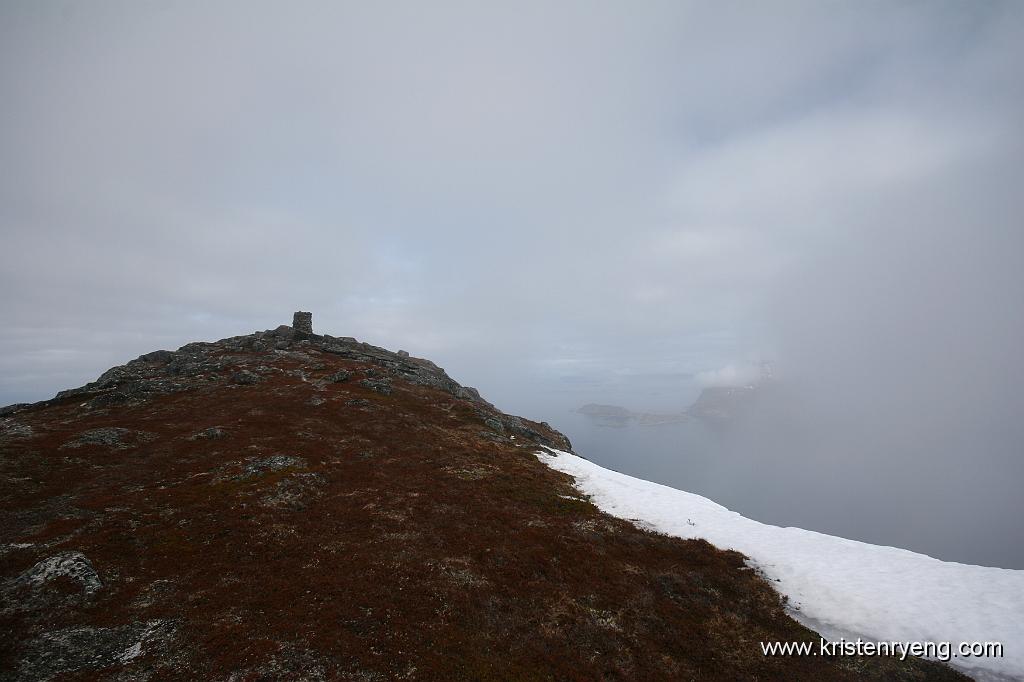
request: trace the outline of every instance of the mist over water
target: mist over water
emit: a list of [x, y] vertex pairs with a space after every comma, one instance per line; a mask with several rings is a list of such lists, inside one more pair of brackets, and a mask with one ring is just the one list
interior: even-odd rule
[[[950, 561], [1024, 569], [1024, 351], [1024, 288], [1022, 284], [1024, 241], [1018, 221], [1024, 210], [1006, 175], [986, 174], [986, 182], [959, 175], [925, 203], [908, 208], [896, 202], [881, 203], [863, 223], [821, 245], [814, 258], [776, 284], [763, 321], [761, 341], [770, 351], [777, 378], [761, 387], [753, 404], [736, 420], [712, 426], [697, 420], [674, 425], [608, 428], [577, 414], [552, 416], [552, 421], [566, 431], [581, 454], [617, 470], [700, 494], [761, 522], [800, 527], [873, 543], [902, 547]], [[665, 386], [652, 387], [646, 403], [678, 411], [696, 390], [692, 381], [678, 381], [678, 402], [667, 401]], [[628, 394], [599, 390], [579, 402], [611, 402], [634, 409], [644, 392], [639, 384]], [[956, 204], [961, 191], [987, 198], [979, 210], [966, 213]]]
[[[830, 218], [832, 229], [810, 241], [804, 258], [767, 286], [758, 318], [747, 330], [776, 373], [741, 418], [714, 427], [696, 420], [675, 425], [608, 428], [577, 414], [552, 414], [551, 421], [566, 431], [581, 454], [611, 468], [700, 494], [764, 523], [796, 526], [874, 543], [902, 547], [950, 561], [1024, 569], [1024, 275], [1024, 207], [1012, 161], [1020, 150], [1012, 144], [964, 167], [931, 175], [924, 193], [879, 188]], [[619, 404], [631, 409], [681, 411], [700, 388], [694, 377], [674, 377], [674, 386], [636, 376], [625, 391], [621, 385], [598, 385], [577, 392], [576, 406], [589, 402]], [[705, 385], [737, 377], [737, 372], [718, 372], [706, 377]]]
[[[710, 424], [697, 419], [675, 425], [610, 427], [578, 413], [552, 417], [552, 422], [570, 437], [577, 452], [602, 466], [707, 497], [748, 517], [769, 524], [803, 528], [875, 544], [900, 547], [945, 560], [1008, 568], [1024, 568], [1019, 517], [1019, 479], [999, 468], [973, 463], [969, 452], [956, 453], [949, 445], [934, 450], [934, 441], [916, 443], [899, 453], [892, 453], [892, 440], [880, 439], [863, 430], [842, 431], [837, 425], [808, 429], [809, 422], [788, 420], [777, 410], [771, 409], [743, 424]], [[925, 465], [907, 464], [912, 456]]]

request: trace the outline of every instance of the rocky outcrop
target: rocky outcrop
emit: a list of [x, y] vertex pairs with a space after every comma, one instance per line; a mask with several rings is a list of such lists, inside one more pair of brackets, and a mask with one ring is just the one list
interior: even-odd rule
[[120, 450], [132, 448], [155, 439], [155, 435], [147, 432], [117, 427], [106, 427], [89, 430], [79, 433], [76, 437], [64, 444], [61, 448], [80, 448], [92, 445]]
[[[76, 400], [83, 411], [96, 411], [121, 406], [139, 406], [159, 396], [198, 389], [222, 382], [240, 387], [255, 386], [276, 372], [270, 365], [275, 358], [286, 356], [311, 365], [316, 362], [311, 353], [320, 352], [372, 366], [358, 384], [381, 395], [390, 395], [395, 381], [439, 389], [458, 400], [469, 401], [482, 416], [500, 424], [500, 432], [564, 450], [572, 450], [568, 438], [546, 426], [545, 433], [526, 425], [521, 418], [505, 414], [483, 398], [475, 388], [461, 385], [430, 360], [413, 357], [404, 350], [394, 352], [347, 337], [312, 334], [311, 312], [297, 311], [293, 317], [293, 326], [282, 325], [274, 329], [208, 342], [191, 342], [174, 351], [160, 350], [147, 353], [123, 365], [109, 369], [95, 381], [78, 388], [62, 391], [53, 399], [32, 405], [22, 404], [2, 408], [4, 416], [16, 414], [25, 409]], [[348, 381], [353, 375], [351, 370], [343, 369], [321, 379], [320, 383]], [[110, 445], [129, 448], [133, 444]]]
[[28, 644], [18, 667], [18, 679], [33, 680], [49, 680], [65, 673], [79, 673], [123, 666], [149, 653], [150, 649], [166, 647], [174, 633], [174, 625], [168, 621], [154, 620], [113, 627], [74, 627], [44, 633]]
[[192, 435], [187, 439], [192, 441], [199, 440], [215, 440], [227, 438], [229, 434], [223, 427], [210, 427]]
[[32, 437], [34, 433], [32, 428], [13, 419], [0, 417], [0, 443], [9, 440], [17, 440], [28, 439]]
[[66, 578], [76, 584], [86, 595], [90, 595], [102, 588], [102, 583], [96, 571], [90, 561], [81, 552], [65, 552], [40, 561], [14, 581], [15, 587], [28, 587], [36, 589], [42, 588], [46, 583], [61, 578]]

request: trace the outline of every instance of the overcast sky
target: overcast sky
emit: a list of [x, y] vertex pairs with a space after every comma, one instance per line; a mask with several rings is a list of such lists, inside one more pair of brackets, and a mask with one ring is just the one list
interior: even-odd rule
[[0, 290], [0, 403], [44, 399], [147, 351], [269, 328], [289, 322], [293, 309], [312, 310], [316, 329], [430, 357], [505, 409], [541, 419], [580, 402], [626, 402], [635, 407], [684, 407], [700, 385], [740, 380], [763, 358], [774, 361], [781, 376], [834, 386], [943, 388], [985, 406], [1021, 409], [1012, 384], [1022, 378], [1022, 233], [1024, 4], [1017, 2], [436, 2], [382, 3], [132, 2], [3, 2], [0, 6]]

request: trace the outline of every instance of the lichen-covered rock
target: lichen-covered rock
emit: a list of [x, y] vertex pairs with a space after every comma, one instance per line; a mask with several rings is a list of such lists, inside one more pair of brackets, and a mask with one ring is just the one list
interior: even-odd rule
[[245, 464], [241, 473], [234, 480], [249, 480], [270, 472], [274, 472], [293, 467], [303, 467], [307, 464], [303, 458], [287, 455], [279, 454], [268, 457], [255, 459], [249, 461]]
[[7, 417], [16, 413], [20, 411], [24, 408], [29, 406], [29, 403], [16, 403], [6, 406], [0, 407], [0, 417]]
[[79, 434], [73, 439], [64, 444], [61, 448], [79, 448], [90, 445], [103, 446], [113, 449], [121, 450], [131, 448], [153, 440], [157, 437], [152, 433], [119, 427], [105, 427], [87, 430]]
[[30, 425], [22, 423], [10, 418], [0, 418], [0, 442], [7, 440], [19, 440], [31, 438], [34, 434], [34, 431]]
[[199, 440], [216, 440], [226, 438], [230, 435], [228, 433], [223, 427], [215, 426], [203, 430], [192, 435], [187, 439], [192, 441]]
[[243, 385], [253, 385], [257, 383], [261, 380], [258, 375], [248, 370], [242, 370], [235, 373], [231, 376], [232, 383]]
[[139, 356], [138, 360], [144, 362], [165, 364], [173, 359], [175, 355], [174, 352], [166, 350], [157, 350]]
[[61, 674], [96, 670], [127, 665], [154, 649], [164, 649], [175, 634], [173, 623], [165, 620], [153, 620], [114, 627], [75, 627], [44, 633], [28, 644], [17, 668], [19, 678], [27, 680], [49, 680]]
[[390, 382], [384, 378], [368, 378], [360, 381], [358, 385], [383, 395], [390, 395], [392, 392], [392, 387]]
[[78, 584], [86, 595], [91, 595], [101, 589], [103, 585], [98, 574], [89, 560], [83, 553], [71, 551], [63, 553], [50, 557], [39, 562], [15, 579], [14, 587], [25, 587], [40, 588], [50, 581], [60, 578], [67, 578]]

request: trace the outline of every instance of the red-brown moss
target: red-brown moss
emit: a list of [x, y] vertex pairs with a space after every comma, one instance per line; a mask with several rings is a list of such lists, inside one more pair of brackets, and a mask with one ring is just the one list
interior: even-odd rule
[[[58, 612], [6, 615], [0, 625], [10, 636], [0, 654], [9, 664], [39, 631], [84, 624], [110, 626], [148, 619], [170, 619], [177, 635], [169, 649], [150, 651], [132, 663], [161, 678], [210, 678], [240, 672], [241, 679], [302, 678], [318, 670], [330, 677], [496, 680], [691, 679], [954, 679], [957, 674], [937, 665], [872, 659], [764, 658], [760, 640], [818, 640], [786, 615], [778, 595], [733, 552], [720, 551], [703, 541], [686, 541], [652, 534], [602, 514], [571, 487], [571, 479], [540, 464], [530, 447], [490, 436], [474, 405], [430, 388], [394, 380], [392, 395], [381, 395], [355, 381], [317, 386], [287, 373], [302, 368], [295, 358], [253, 353], [253, 362], [277, 368], [256, 385], [235, 386], [220, 382], [135, 405], [90, 414], [71, 401], [18, 414], [38, 435], [4, 446], [1, 507], [5, 541], [33, 545], [0, 556], [0, 569], [8, 579], [43, 557], [72, 548], [90, 558], [106, 585], [94, 599]], [[59, 447], [83, 430], [114, 426], [155, 433], [155, 440], [124, 451], [91, 446], [69, 451]], [[268, 507], [261, 497], [300, 474], [318, 474], [316, 490], [299, 509]], [[302, 464], [241, 480], [230, 478], [247, 460], [278, 454], [300, 457]], [[312, 350], [321, 369], [306, 370], [314, 380], [346, 368], [357, 378], [371, 367]], [[190, 436], [215, 425], [226, 429], [226, 438], [190, 440]]]

